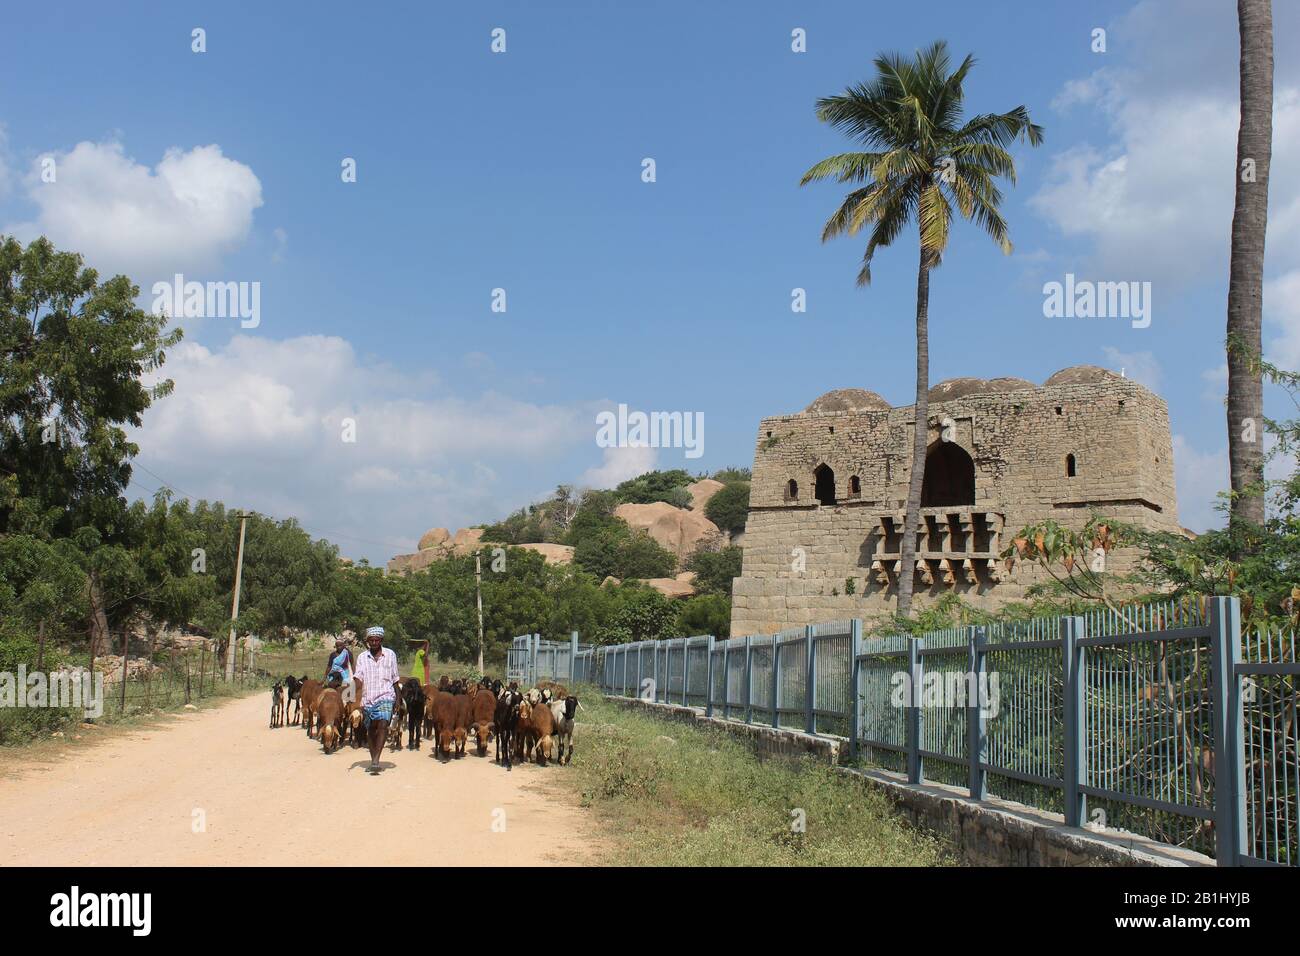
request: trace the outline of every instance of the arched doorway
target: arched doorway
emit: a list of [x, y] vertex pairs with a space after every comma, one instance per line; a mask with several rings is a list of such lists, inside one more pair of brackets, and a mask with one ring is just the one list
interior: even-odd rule
[[823, 463], [814, 470], [815, 484], [815, 497], [822, 505], [834, 505], [836, 501], [834, 472], [830, 467]]
[[975, 472], [973, 459], [962, 447], [954, 442], [940, 442], [931, 448], [927, 456], [922, 491], [921, 507], [969, 506], [975, 504]]

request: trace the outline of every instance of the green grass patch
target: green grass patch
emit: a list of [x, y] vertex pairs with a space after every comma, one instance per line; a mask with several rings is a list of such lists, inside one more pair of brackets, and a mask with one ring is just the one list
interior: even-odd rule
[[945, 842], [911, 827], [891, 809], [886, 799], [813, 759], [758, 758], [746, 743], [719, 729], [666, 720], [622, 708], [601, 698], [593, 688], [586, 688], [575, 734], [576, 758], [565, 771], [580, 790], [583, 805], [594, 809], [612, 836], [609, 862], [630, 865], [699, 866], [954, 866], [956, 857]]

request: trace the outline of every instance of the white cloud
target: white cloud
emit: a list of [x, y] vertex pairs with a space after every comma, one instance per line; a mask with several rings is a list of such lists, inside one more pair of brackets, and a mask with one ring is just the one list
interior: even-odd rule
[[1287, 369], [1295, 370], [1300, 369], [1300, 269], [1295, 269], [1265, 283], [1263, 292], [1264, 314], [1268, 330], [1277, 333], [1274, 338], [1265, 340], [1265, 356], [1273, 363]]
[[[1225, 524], [1225, 517], [1216, 507], [1219, 493], [1230, 488], [1230, 468], [1226, 448], [1221, 447], [1213, 451], [1203, 452], [1193, 447], [1185, 436], [1177, 434], [1173, 436], [1174, 461], [1180, 524], [1199, 533]], [[1297, 468], [1296, 459], [1277, 456], [1266, 462], [1265, 478], [1272, 483], [1289, 478]], [[1265, 454], [1271, 453], [1277, 444], [1276, 436], [1267, 433], [1264, 437]]]
[[1107, 346], [1102, 348], [1107, 360], [1114, 369], [1122, 372], [1126, 377], [1138, 382], [1156, 393], [1161, 392], [1162, 370], [1159, 362], [1150, 351], [1134, 352], [1123, 352], [1114, 347]]
[[1198, 533], [1224, 525], [1223, 516], [1215, 510], [1216, 496], [1229, 487], [1229, 467], [1226, 448], [1208, 452], [1201, 452], [1194, 448], [1182, 434], [1174, 434], [1173, 446], [1180, 524]]
[[[1067, 236], [1094, 240], [1086, 267], [1108, 277], [1187, 283], [1212, 275], [1227, 276], [1229, 234], [1233, 208], [1235, 154], [1238, 119], [1236, 22], [1229, 4], [1158, 2], [1142, 2], [1110, 29], [1113, 36], [1122, 36], [1126, 47], [1142, 53], [1128, 68], [1107, 67], [1066, 83], [1052, 104], [1058, 111], [1094, 107], [1108, 125], [1114, 140], [1102, 148], [1082, 141], [1054, 154], [1046, 184], [1030, 200], [1031, 206]], [[1273, 268], [1300, 266], [1300, 179], [1289, 174], [1300, 162], [1300, 87], [1293, 73], [1281, 67], [1276, 78], [1268, 250]], [[1292, 43], [1278, 32], [1279, 65]]]
[[1206, 388], [1202, 395], [1208, 400], [1217, 402], [1221, 404], [1225, 401], [1227, 389], [1228, 370], [1226, 362], [1214, 368], [1204, 370], [1201, 374], [1201, 378], [1206, 384]]
[[[658, 457], [658, 449], [647, 446], [634, 446], [630, 447], [609, 447], [604, 449], [604, 461], [600, 466], [592, 468], [583, 473], [578, 482], [581, 486], [601, 489], [612, 488], [621, 482], [655, 469]], [[593, 419], [591, 435], [595, 436], [595, 424]]]
[[[132, 437], [142, 446], [141, 464], [182, 491], [282, 517], [297, 516], [309, 531], [333, 539], [347, 551], [380, 562], [403, 550], [413, 550], [420, 533], [432, 525], [459, 527], [500, 517], [530, 500], [539, 478], [560, 483], [574, 473], [574, 462], [594, 452], [596, 406], [537, 405], [490, 392], [473, 399], [428, 393], [427, 378], [402, 376], [385, 367], [360, 361], [348, 341], [330, 336], [307, 336], [281, 341], [238, 334], [220, 350], [185, 341], [170, 353], [162, 374], [175, 380], [175, 391], [147, 411], [143, 427]], [[356, 420], [356, 443], [343, 441], [344, 418]], [[159, 483], [142, 471], [139, 494]]]
[[[124, 272], [140, 282], [177, 272], [200, 272], [217, 267], [222, 257], [246, 240], [256, 209], [262, 205], [261, 184], [250, 167], [224, 156], [218, 145], [168, 149], [156, 167], [150, 168], [127, 156], [120, 142], [80, 142], [69, 152], [50, 152], [38, 157], [23, 180], [26, 198], [38, 208], [35, 219], [5, 228], [24, 241], [46, 234], [57, 247], [78, 251], [102, 274]], [[55, 159], [56, 182], [41, 181], [41, 158]]]

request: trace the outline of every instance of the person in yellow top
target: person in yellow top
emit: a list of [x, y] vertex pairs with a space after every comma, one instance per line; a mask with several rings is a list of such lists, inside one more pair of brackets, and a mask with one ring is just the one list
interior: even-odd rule
[[429, 664], [428, 657], [429, 643], [427, 639], [415, 653], [410, 675], [418, 679], [422, 685], [426, 685], [430, 682], [429, 675]]

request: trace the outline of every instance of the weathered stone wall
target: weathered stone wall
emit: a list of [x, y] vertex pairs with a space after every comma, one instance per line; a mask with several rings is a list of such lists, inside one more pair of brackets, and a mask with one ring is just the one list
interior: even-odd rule
[[[1009, 578], [991, 558], [1008, 545], [1012, 531], [1047, 518], [1078, 528], [1094, 511], [1148, 528], [1178, 531], [1170, 432], [1165, 402], [1139, 384], [1097, 368], [1073, 377], [1082, 381], [1038, 387], [1016, 380], [972, 384], [965, 389], [937, 386], [930, 405], [928, 440], [933, 453], [946, 443], [960, 447], [974, 462], [974, 504], [923, 509], [929, 523], [920, 545], [929, 557], [915, 586], [919, 606], [952, 592], [986, 610], [1025, 596], [1025, 589], [1039, 579], [1035, 569], [1020, 564]], [[897, 591], [896, 562], [910, 470], [913, 408], [821, 409], [816, 402], [810, 412], [763, 419], [756, 444], [749, 519], [746, 527], [742, 576], [734, 582], [731, 634], [766, 633], [795, 625], [855, 616], [871, 617], [892, 613]], [[814, 494], [821, 465], [834, 471], [835, 504], [820, 504]], [[1122, 572], [1131, 568], [1136, 556], [1122, 552], [1110, 555], [1110, 569]], [[1067, 456], [1073, 456], [1074, 475], [1068, 475]], [[797, 496], [790, 497], [789, 481], [797, 482]]]

